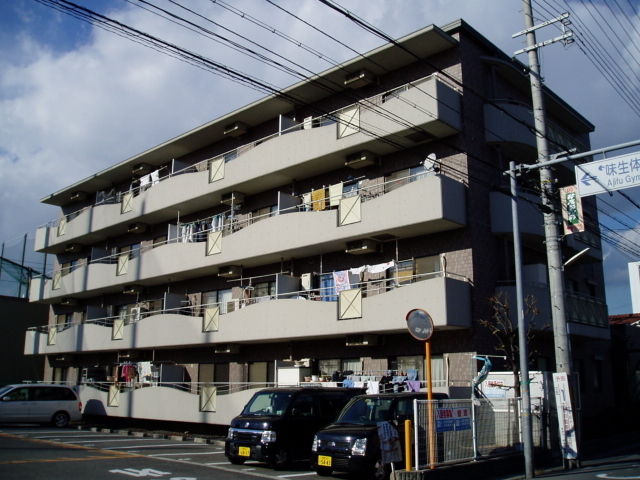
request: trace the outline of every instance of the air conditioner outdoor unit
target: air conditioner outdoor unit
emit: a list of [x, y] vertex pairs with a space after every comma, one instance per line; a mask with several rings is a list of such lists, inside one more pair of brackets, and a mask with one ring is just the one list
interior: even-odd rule
[[349, 88], [355, 89], [363, 87], [370, 84], [374, 82], [376, 78], [374, 74], [373, 74], [367, 70], [362, 70], [347, 76], [344, 81], [344, 85]]
[[147, 174], [154, 168], [149, 165], [144, 163], [140, 163], [132, 167], [132, 174], [135, 176], [141, 176]]
[[87, 195], [86, 192], [80, 191], [76, 191], [71, 193], [70, 198], [71, 201], [80, 201], [85, 200]]
[[313, 287], [313, 274], [311, 273], [304, 273], [302, 274], [301, 275], [301, 285], [303, 290], [307, 291], [311, 290]]
[[242, 135], [246, 133], [248, 129], [248, 126], [242, 122], [235, 122], [226, 126], [225, 127], [223, 133], [226, 136], [237, 137]]
[[75, 244], [70, 244], [66, 246], [64, 250], [66, 254], [67, 253], [77, 253], [81, 251], [82, 245], [73, 243]]
[[346, 247], [345, 253], [353, 254], [354, 255], [358, 255], [377, 252], [378, 250], [378, 243], [372, 240], [367, 239], [348, 242]]
[[372, 153], [368, 151], [363, 151], [348, 156], [345, 162], [345, 166], [354, 169], [358, 169], [373, 165], [377, 162], [377, 157]]
[[241, 276], [242, 272], [242, 267], [237, 265], [230, 265], [228, 266], [220, 267], [218, 274], [219, 277], [223, 277], [228, 278], [237, 277]]
[[378, 337], [375, 335], [350, 335], [352, 336], [347, 336], [345, 346], [373, 346], [378, 345]]
[[123, 294], [128, 294], [132, 295], [134, 294], [138, 294], [142, 292], [142, 286], [138, 285], [126, 285], [123, 289]]
[[233, 192], [228, 192], [223, 194], [221, 198], [221, 203], [229, 206], [234, 205], [239, 205], [243, 203], [245, 195], [243, 193], [235, 191], [231, 191]]
[[144, 233], [147, 229], [147, 224], [143, 223], [135, 223], [128, 225], [127, 230], [128, 233]]
[[239, 347], [238, 345], [226, 344], [227, 345], [220, 344], [222, 345], [218, 345], [214, 346], [214, 353], [218, 354], [231, 353], [238, 353], [239, 351]]

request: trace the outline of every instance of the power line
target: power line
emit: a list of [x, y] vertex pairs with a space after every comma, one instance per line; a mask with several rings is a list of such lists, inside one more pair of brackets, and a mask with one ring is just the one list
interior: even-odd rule
[[[142, 32], [139, 33], [143, 36], [147, 36], [149, 34], [145, 34]], [[472, 155], [467, 152], [466, 153], [471, 157]], [[151, 37], [155, 40], [160, 40], [153, 37]], [[483, 182], [484, 185], [489, 185], [485, 182]], [[472, 179], [472, 177], [473, 176], [469, 175], [469, 178]], [[232, 70], [227, 68], [229, 67], [225, 67], [229, 70]], [[67, 3], [72, 3], [70, 2], [64, 2]], [[492, 164], [491, 166], [495, 168]], [[456, 170], [454, 169], [453, 169], [454, 171]], [[475, 179], [476, 181], [478, 180], [476, 179]], [[107, 17], [102, 17], [105, 18]], [[117, 30], [120, 31], [122, 30]], [[245, 47], [240, 47], [243, 48]], [[183, 53], [182, 51], [181, 54]], [[49, 3], [51, 3], [50, 1]], [[145, 3], [147, 3], [146, 1]], [[80, 8], [82, 8], [81, 6]], [[121, 25], [123, 25], [122, 23]], [[139, 36], [138, 38], [140, 38]], [[272, 91], [271, 93], [273, 93]]]

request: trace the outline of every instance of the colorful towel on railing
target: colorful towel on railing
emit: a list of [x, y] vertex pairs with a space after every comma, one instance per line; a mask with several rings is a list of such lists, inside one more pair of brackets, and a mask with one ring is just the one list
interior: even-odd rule
[[347, 269], [343, 271], [333, 271], [333, 277], [335, 288], [336, 294], [344, 290], [349, 290], [351, 287], [349, 279], [349, 273]]

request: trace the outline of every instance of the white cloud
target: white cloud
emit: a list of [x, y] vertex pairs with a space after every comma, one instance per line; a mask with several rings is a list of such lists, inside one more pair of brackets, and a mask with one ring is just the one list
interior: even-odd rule
[[[13, 12], [29, 19], [30, 28], [11, 37], [1, 36], [0, 71], [0, 237], [6, 240], [18, 237], [57, 215], [56, 209], [39, 204], [39, 199], [61, 188], [258, 98], [260, 94], [94, 27], [80, 43], [69, 41], [63, 50], [40, 42], [37, 38], [54, 38], [55, 29], [64, 24], [59, 14], [50, 9], [49, 37], [38, 36], [35, 30], [41, 27], [27, 9], [46, 8], [30, 1]], [[385, 0], [356, 0], [344, 3], [348, 8], [396, 38], [429, 24], [442, 25], [461, 17], [509, 54], [521, 46], [521, 40], [511, 40], [511, 34], [524, 28], [520, 2], [509, 0], [470, 2], [466, 0], [407, 0], [399, 3]], [[637, 136], [638, 120], [575, 46], [566, 50], [556, 44], [543, 51], [544, 71], [548, 84], [597, 126], [595, 145], [618, 143]], [[107, 15], [283, 87], [297, 80], [278, 72], [138, 8], [111, 4]], [[383, 40], [367, 33], [315, 1], [290, 0], [278, 3], [361, 52], [382, 44]], [[208, 1], [184, 4], [318, 72], [331, 66]], [[231, 4], [338, 60], [350, 59], [354, 54], [266, 4], [248, 0]], [[6, 6], [2, 23], [19, 23]], [[200, 22], [207, 28], [229, 36], [209, 23]], [[540, 39], [552, 36], [555, 32], [540, 31]], [[639, 18], [631, 18], [638, 26]]]

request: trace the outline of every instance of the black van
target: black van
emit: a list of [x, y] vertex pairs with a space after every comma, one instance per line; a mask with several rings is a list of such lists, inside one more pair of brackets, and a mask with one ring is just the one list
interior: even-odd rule
[[[421, 393], [395, 393], [357, 396], [346, 405], [334, 423], [317, 432], [312, 442], [312, 465], [318, 475], [327, 476], [335, 471], [359, 474], [366, 478], [379, 479], [386, 478], [390, 468], [382, 463], [377, 422], [390, 422], [398, 428], [400, 441], [404, 443], [404, 420], [413, 418], [413, 399], [426, 400], [426, 393]], [[434, 393], [432, 398], [437, 399], [449, 398], [446, 394]]]
[[273, 388], [261, 390], [254, 395], [244, 408], [241, 414], [232, 420], [225, 443], [225, 454], [232, 464], [241, 464], [248, 460], [264, 461], [273, 466], [280, 466], [294, 460], [308, 460], [311, 456], [311, 446], [314, 434], [319, 430], [333, 421], [344, 406], [352, 397], [364, 393], [363, 389], [353, 388], [293, 387], [291, 388]]

